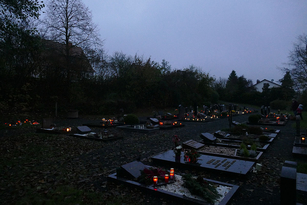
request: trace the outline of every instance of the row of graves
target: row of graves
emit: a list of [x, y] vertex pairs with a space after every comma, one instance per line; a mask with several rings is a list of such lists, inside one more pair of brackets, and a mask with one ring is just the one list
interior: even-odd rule
[[307, 128], [306, 131], [302, 133], [301, 131], [300, 122], [301, 121], [300, 116], [296, 116], [296, 134], [294, 138], [292, 153], [296, 156], [302, 157], [306, 157], [307, 155], [307, 144], [306, 142]]
[[261, 171], [262, 165], [258, 162], [262, 155], [274, 141], [280, 131], [275, 129], [255, 126], [250, 126], [233, 122], [233, 127], [223, 131], [219, 130], [213, 133], [201, 133], [198, 141], [190, 140], [180, 143], [180, 139], [178, 135], [173, 136], [174, 148], [151, 157], [152, 161], [152, 166], [146, 165], [138, 161], [134, 161], [130, 163], [123, 165], [114, 173], [108, 175], [108, 181], [113, 183], [122, 184], [138, 188], [143, 191], [158, 196], [168, 197], [181, 203], [194, 204], [226, 204], [230, 202], [232, 198], [239, 190], [239, 186], [237, 185], [195, 176], [181, 172], [181, 170], [188, 170], [212, 172], [230, 176], [246, 176], [254, 172]]
[[58, 126], [54, 123], [54, 119], [52, 118], [43, 118], [41, 127], [36, 129], [36, 132], [39, 133], [51, 134], [64, 135], [72, 136], [82, 138], [93, 140], [102, 141], [111, 141], [124, 138], [123, 137], [123, 136], [117, 134], [116, 129], [106, 129], [109, 128], [115, 127], [119, 124], [118, 123], [112, 119], [107, 119], [107, 120], [103, 118], [101, 122], [93, 123], [88, 123], [78, 126]]
[[[241, 107], [237, 105], [233, 104], [228, 105], [226, 106], [223, 104], [216, 104], [210, 107], [204, 106], [201, 110], [196, 106], [193, 110], [190, 106], [190, 108], [185, 108], [179, 107], [179, 116], [184, 116], [180, 119], [186, 122], [208, 122], [222, 118], [230, 118], [233, 116], [248, 114], [256, 112], [255, 110], [250, 109], [246, 107]], [[184, 111], [184, 114], [180, 114], [183, 113]]]

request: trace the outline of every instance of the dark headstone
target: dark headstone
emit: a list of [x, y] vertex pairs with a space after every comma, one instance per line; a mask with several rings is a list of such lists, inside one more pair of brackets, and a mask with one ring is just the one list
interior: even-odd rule
[[204, 140], [205, 144], [206, 142], [213, 143], [216, 141], [216, 137], [213, 135], [209, 133], [201, 133], [200, 137]]
[[132, 162], [121, 166], [121, 167], [126, 173], [127, 174], [131, 177], [134, 178], [138, 178], [141, 174], [141, 170], [144, 170], [145, 166], [144, 164], [138, 161], [134, 161]]
[[77, 128], [80, 133], [88, 133], [92, 131], [88, 126], [78, 126]]
[[183, 120], [184, 118], [184, 108], [185, 107], [181, 106], [179, 108], [179, 114], [178, 118], [179, 120]]
[[235, 125], [240, 125], [242, 124], [236, 121], [232, 121], [232, 124]]
[[151, 123], [156, 124], [160, 123], [158, 122], [160, 121], [156, 118], [150, 118]]
[[53, 118], [43, 118], [42, 128], [51, 128], [51, 127], [54, 123], [53, 122]]
[[231, 134], [227, 134], [227, 133], [220, 130], [219, 130], [215, 132], [214, 135], [216, 137], [229, 137], [230, 135]]
[[295, 205], [296, 203], [296, 168], [283, 166], [281, 171], [280, 182], [280, 199], [281, 205]]
[[204, 144], [197, 142], [193, 140], [189, 140], [185, 142], [183, 142], [183, 147], [185, 148], [192, 149], [196, 149], [196, 150], [201, 148], [205, 145]]

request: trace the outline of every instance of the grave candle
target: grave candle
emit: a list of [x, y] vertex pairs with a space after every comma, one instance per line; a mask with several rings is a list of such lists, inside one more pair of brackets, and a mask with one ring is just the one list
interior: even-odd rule
[[168, 183], [169, 179], [169, 175], [167, 174], [165, 174], [165, 183]]
[[301, 138], [301, 143], [305, 143], [305, 137], [303, 135]]
[[156, 184], [157, 186], [158, 178], [157, 176], [153, 176], [153, 180], [155, 186]]
[[171, 168], [170, 171], [170, 179], [174, 179], [174, 168]]
[[70, 132], [71, 131], [71, 127], [69, 127], [65, 129], [67, 130], [65, 131]]

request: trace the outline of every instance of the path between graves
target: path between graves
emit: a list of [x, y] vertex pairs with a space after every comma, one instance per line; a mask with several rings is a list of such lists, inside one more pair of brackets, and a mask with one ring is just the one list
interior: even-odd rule
[[[96, 188], [102, 191], [106, 191], [112, 194], [117, 193], [116, 187], [106, 187], [106, 179], [107, 175], [113, 172], [122, 165], [137, 160], [141, 160], [144, 164], [153, 165], [149, 157], [168, 150], [173, 147], [172, 138], [175, 134], [179, 136], [182, 142], [192, 139], [200, 141], [199, 133], [207, 132], [212, 133], [223, 128], [229, 127], [228, 119], [220, 119], [215, 121], [206, 123], [186, 123], [186, 127], [169, 130], [165, 130], [147, 134], [141, 133], [132, 133], [120, 131], [120, 134], [124, 135], [124, 139], [108, 143], [102, 148], [76, 158], [77, 162], [87, 164], [88, 168], [94, 170], [103, 168], [104, 172], [93, 175], [87, 183], [94, 184]], [[291, 125], [294, 122], [288, 122], [286, 126], [273, 127], [282, 131], [263, 155], [259, 161], [262, 165], [262, 171], [257, 173], [250, 173], [246, 178], [236, 177], [231, 177], [220, 174], [201, 172], [193, 172], [193, 174], [203, 175], [206, 178], [239, 185], [240, 187], [231, 204], [237, 205], [250, 204], [280, 204], [280, 195], [279, 186], [280, 174], [282, 165], [285, 160], [302, 161], [302, 159], [297, 159], [292, 156], [292, 146], [294, 138], [295, 130]], [[154, 198], [140, 193], [138, 197], [151, 198], [148, 202], [144, 201], [145, 204], [173, 204], [166, 199]], [[247, 121], [249, 115], [235, 116], [233, 119], [238, 122], [243, 122]], [[61, 125], [65, 125], [65, 120], [56, 122]], [[78, 124], [78, 119], [69, 122]], [[123, 188], [128, 192], [128, 194], [131, 190]], [[186, 170], [179, 170], [183, 172]]]

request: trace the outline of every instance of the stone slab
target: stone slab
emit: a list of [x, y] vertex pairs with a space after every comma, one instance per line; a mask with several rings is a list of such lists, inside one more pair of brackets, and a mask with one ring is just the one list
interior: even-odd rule
[[205, 142], [215, 142], [217, 138], [215, 136], [210, 133], [201, 133], [200, 136], [204, 141]]
[[205, 147], [205, 145], [196, 141], [192, 140], [188, 140], [188, 141], [183, 142], [183, 147], [186, 148], [191, 149], [195, 149], [197, 150], [203, 147], [204, 145]]
[[307, 147], [299, 146], [293, 146], [292, 153], [298, 155], [307, 155]]
[[143, 163], [136, 161], [134, 161], [132, 162], [121, 166], [122, 169], [126, 171], [126, 173], [130, 175], [133, 178], [138, 178], [141, 174], [141, 170], [144, 170], [145, 166], [146, 167]]
[[43, 118], [42, 123], [42, 128], [51, 128], [51, 127], [54, 123], [54, 119], [52, 118]]
[[296, 184], [296, 189], [300, 191], [307, 192], [307, 174], [301, 173], [297, 173]]
[[92, 131], [88, 126], [77, 126], [78, 131], [81, 133], [88, 133]]
[[180, 166], [193, 167], [197, 166], [201, 169], [206, 169], [220, 171], [224, 172], [229, 173], [244, 175], [248, 174], [251, 170], [255, 163], [255, 162], [243, 160], [234, 159], [223, 157], [214, 156], [208, 155], [201, 155], [198, 159], [198, 165], [193, 164], [189, 163], [185, 163], [183, 158], [183, 154], [182, 152], [180, 162], [176, 162], [175, 159], [175, 155], [172, 149], [168, 151], [160, 154], [153, 157], [152, 158], [153, 161], [171, 164], [175, 166]]

